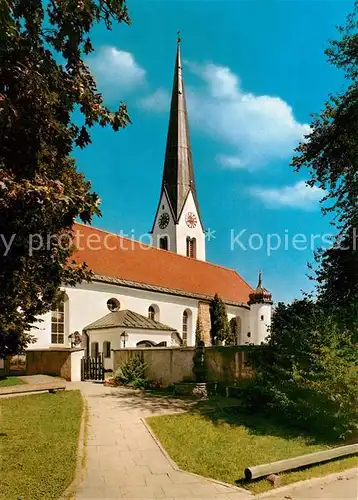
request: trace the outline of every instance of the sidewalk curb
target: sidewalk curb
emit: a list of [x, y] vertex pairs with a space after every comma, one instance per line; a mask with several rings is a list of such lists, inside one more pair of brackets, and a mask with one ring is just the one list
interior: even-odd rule
[[295, 489], [304, 486], [314, 486], [319, 484], [323, 486], [323, 485], [328, 484], [340, 478], [347, 479], [346, 477], [351, 475], [353, 477], [358, 475], [358, 467], [342, 471], [337, 473], [333, 473], [326, 476], [322, 476], [300, 481], [295, 482], [285, 486], [278, 488], [276, 488], [271, 491], [255, 495], [255, 498], [262, 499], [268, 498], [275, 495], [289, 491], [294, 492]]
[[[162, 453], [166, 458], [174, 470], [188, 474], [192, 476], [197, 477], [203, 480], [203, 479], [228, 488], [234, 493], [245, 493], [248, 499], [255, 496], [251, 492], [247, 490], [233, 485], [225, 482], [208, 477], [202, 476], [198, 474], [185, 470], [181, 469], [173, 459], [169, 455], [163, 447], [158, 439], [147, 423], [145, 418], [141, 417], [140, 419], [143, 424], [153, 439], [156, 443]], [[165, 415], [169, 415], [168, 413]]]
[[75, 476], [72, 482], [66, 489], [61, 496], [59, 500], [74, 500], [78, 488], [83, 481], [85, 465], [86, 457], [86, 446], [85, 448], [87, 437], [88, 407], [87, 402], [81, 391], [80, 392], [83, 402], [83, 410], [81, 418], [80, 428], [78, 440], [77, 458], [76, 461]]

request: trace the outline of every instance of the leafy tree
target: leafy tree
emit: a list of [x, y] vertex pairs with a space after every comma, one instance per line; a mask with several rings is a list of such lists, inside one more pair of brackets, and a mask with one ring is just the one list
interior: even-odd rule
[[237, 343], [239, 332], [239, 328], [238, 321], [236, 317], [233, 317], [229, 322], [230, 333], [230, 337], [229, 342], [231, 345], [236, 345]]
[[213, 345], [218, 342], [226, 341], [230, 339], [230, 331], [226, 308], [225, 304], [221, 298], [216, 293], [210, 304], [210, 310], [211, 328], [210, 332], [211, 336], [211, 340]]
[[358, 4], [356, 0], [354, 12], [348, 17], [347, 26], [340, 28], [341, 40], [333, 41], [326, 52], [331, 63], [344, 70], [347, 83], [345, 90], [329, 99], [320, 115], [314, 117], [310, 133], [299, 146], [292, 165], [298, 170], [308, 169], [310, 176], [308, 183], [312, 186], [317, 184], [326, 191], [322, 212], [335, 214], [334, 223], [339, 230], [334, 247], [322, 250], [316, 255], [319, 265], [313, 277], [317, 282], [317, 300], [300, 300], [287, 305], [280, 303], [274, 311], [268, 343], [250, 352], [250, 361], [255, 374], [249, 393], [249, 404], [256, 409], [266, 410], [289, 423], [299, 425], [307, 431], [324, 433], [333, 437], [346, 437], [357, 432], [357, 418], [358, 394], [356, 389], [358, 377], [358, 356], [355, 332], [358, 326], [358, 254], [357, 249], [358, 195], [358, 34]]
[[[104, 105], [93, 78], [83, 59], [93, 50], [89, 33], [93, 26], [103, 21], [108, 30], [116, 22], [130, 23], [124, 0], [51, 0], [45, 4], [40, 0], [2, 0], [0, 7], [0, 250], [0, 356], [20, 352], [31, 339], [26, 333], [37, 317], [50, 309], [61, 284], [74, 284], [91, 277], [86, 265], [78, 265], [71, 261], [71, 229], [76, 217], [88, 224], [94, 214], [99, 214], [99, 199], [81, 173], [77, 172], [75, 162], [71, 154], [75, 145], [84, 149], [91, 141], [89, 131], [95, 125], [109, 125], [115, 130], [126, 126], [129, 121], [125, 105], [121, 103], [117, 111], [112, 112]], [[83, 122], [74, 121], [74, 111], [82, 115]]]
[[356, 389], [357, 375], [357, 346], [353, 345], [332, 316], [328, 315], [318, 304], [308, 300], [300, 300], [288, 305], [279, 303], [274, 313], [268, 342], [257, 349], [251, 349], [249, 356], [249, 362], [254, 369], [255, 374], [250, 394], [251, 399], [250, 403], [256, 410], [260, 409], [276, 415], [291, 425], [295, 424], [310, 432], [324, 434], [333, 438], [345, 437], [357, 432], [357, 415], [358, 395]]
[[326, 52], [329, 62], [333, 64], [338, 68], [343, 69], [347, 83], [345, 91], [335, 96], [331, 95], [320, 115], [316, 115], [311, 126], [311, 132], [297, 149], [298, 154], [294, 158], [292, 164], [296, 170], [308, 169], [310, 176], [309, 185], [317, 184], [328, 192], [324, 199], [332, 202], [330, 206], [324, 208], [323, 212], [335, 212], [337, 225], [345, 227], [357, 216], [358, 182], [358, 16], [358, 0], [356, 0], [354, 12], [348, 16], [346, 26], [338, 28], [342, 39], [332, 42]]
[[353, 14], [349, 15], [345, 26], [339, 28], [340, 40], [332, 41], [326, 53], [330, 62], [343, 71], [347, 82], [345, 90], [329, 99], [320, 115], [315, 116], [311, 127], [312, 131], [297, 149], [298, 154], [292, 161], [296, 170], [308, 169], [310, 176], [309, 185], [317, 184], [327, 191], [323, 201], [327, 202], [322, 210], [324, 214], [331, 213], [335, 214], [334, 221], [339, 230], [334, 247], [317, 253], [316, 258], [319, 265], [312, 276], [317, 282], [318, 298], [329, 313], [334, 310], [343, 327], [358, 332], [358, 261], [357, 242], [358, 220], [358, 15], [358, 0], [356, 0]]
[[323, 251], [317, 252], [316, 257], [320, 264], [319, 268], [315, 272], [315, 276], [320, 306], [321, 305], [329, 314], [333, 314], [337, 320], [352, 338], [356, 343], [358, 340], [358, 232], [358, 218], [357, 223], [350, 227], [348, 231], [341, 234], [333, 246]]

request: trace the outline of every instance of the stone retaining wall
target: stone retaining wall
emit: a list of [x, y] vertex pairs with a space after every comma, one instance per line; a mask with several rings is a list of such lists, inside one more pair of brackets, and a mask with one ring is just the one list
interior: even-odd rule
[[28, 350], [26, 353], [26, 374], [31, 375], [42, 374], [55, 376], [59, 376], [68, 381], [81, 381], [81, 359], [84, 353], [83, 349], [73, 348], [63, 348], [53, 349], [34, 350]]
[[[117, 350], [113, 350], [113, 367], [114, 371], [123, 363], [127, 361], [134, 356], [141, 356], [149, 364], [148, 374], [148, 378], [155, 381], [162, 381], [163, 386], [167, 386], [175, 382], [179, 382], [185, 380], [193, 380], [194, 376], [192, 371], [193, 357], [196, 349], [192, 347], [174, 348], [154, 348], [145, 349], [133, 348]], [[209, 347], [205, 349], [208, 379], [210, 381], [234, 382], [251, 376], [251, 370], [245, 363], [245, 356], [247, 348], [243, 346], [236, 347]]]

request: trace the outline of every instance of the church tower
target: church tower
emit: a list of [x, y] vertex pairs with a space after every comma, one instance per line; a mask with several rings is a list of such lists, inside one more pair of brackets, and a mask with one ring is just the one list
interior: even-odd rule
[[269, 334], [269, 328], [271, 324], [272, 304], [272, 295], [262, 284], [262, 273], [260, 270], [259, 275], [258, 284], [256, 288], [249, 296], [248, 304], [250, 307], [250, 319], [251, 337], [250, 342], [259, 345], [263, 343]]
[[157, 247], [190, 257], [205, 260], [205, 234], [201, 219], [197, 197], [194, 176], [192, 154], [190, 142], [188, 118], [182, 70], [181, 51], [181, 40], [178, 36], [176, 59], [167, 138], [161, 193], [152, 231], [153, 245]]

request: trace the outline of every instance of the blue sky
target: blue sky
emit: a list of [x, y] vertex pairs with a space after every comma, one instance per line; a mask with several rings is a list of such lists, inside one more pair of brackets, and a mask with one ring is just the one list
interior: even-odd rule
[[[78, 166], [92, 182], [102, 201], [102, 218], [94, 221], [94, 225], [116, 232], [123, 231], [138, 237], [151, 229], [160, 191], [175, 53], [176, 30], [181, 29], [185, 79], [197, 189], [204, 224], [216, 236], [207, 242], [207, 260], [236, 269], [251, 284], [256, 285], [258, 268], [264, 271], [264, 284], [273, 292], [275, 300], [290, 300], [312, 287], [306, 277], [308, 262], [314, 260], [310, 246], [297, 237], [295, 246], [306, 250], [293, 249], [293, 235], [301, 233], [309, 240], [314, 233], [318, 244], [323, 234], [332, 232], [328, 219], [321, 217], [318, 200], [322, 194], [318, 188], [310, 189], [305, 186], [306, 172], [295, 174], [289, 165], [295, 145], [309, 129], [310, 113], [320, 111], [329, 92], [339, 91], [344, 83], [342, 74], [328, 64], [323, 53], [329, 39], [336, 36], [335, 25], [342, 24], [353, 7], [353, 0], [250, 0], [242, 1], [178, 0], [128, 0], [133, 26], [117, 25], [111, 33], [98, 26], [92, 34], [96, 50], [89, 62], [107, 104], [114, 108], [121, 101], [126, 101], [133, 124], [116, 133], [108, 129], [93, 129], [92, 144], [85, 151], [76, 151]], [[272, 234], [278, 234], [284, 244], [268, 256], [267, 242]], [[277, 246], [278, 236], [271, 236], [271, 246]], [[252, 246], [259, 250], [249, 249], [250, 234]]]

